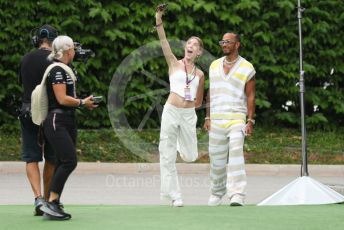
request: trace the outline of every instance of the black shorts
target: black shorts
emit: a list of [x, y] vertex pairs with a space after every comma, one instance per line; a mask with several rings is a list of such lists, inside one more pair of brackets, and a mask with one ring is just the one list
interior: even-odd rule
[[35, 162], [39, 162], [43, 160], [43, 156], [46, 161], [55, 162], [56, 157], [54, 152], [50, 144], [46, 141], [45, 140], [44, 149], [44, 154], [43, 154], [41, 145], [40, 147], [38, 143], [38, 140], [39, 126], [35, 125], [32, 121], [31, 117], [27, 114], [28, 115], [24, 115], [20, 116], [21, 129], [22, 143], [22, 159], [23, 161], [28, 163]]

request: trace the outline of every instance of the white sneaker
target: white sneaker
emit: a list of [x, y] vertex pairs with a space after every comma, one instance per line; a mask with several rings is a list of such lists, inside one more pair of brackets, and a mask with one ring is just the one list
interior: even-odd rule
[[242, 206], [244, 205], [244, 201], [242, 196], [238, 195], [234, 195], [230, 200], [230, 206]]
[[223, 198], [215, 195], [211, 195], [209, 198], [208, 202], [208, 206], [217, 206], [221, 204], [221, 199]]
[[172, 206], [175, 207], [183, 207], [183, 202], [181, 198], [177, 199], [172, 201]]

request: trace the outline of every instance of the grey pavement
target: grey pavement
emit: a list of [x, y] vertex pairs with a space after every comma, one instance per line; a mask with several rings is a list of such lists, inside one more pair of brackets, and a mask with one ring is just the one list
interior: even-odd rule
[[[61, 199], [64, 204], [108, 204], [131, 205], [162, 205], [169, 203], [166, 201], [161, 201], [159, 197], [160, 188], [159, 163], [138, 163], [134, 164], [118, 163], [79, 163], [76, 170], [72, 174], [67, 182]], [[280, 189], [300, 176], [300, 165], [281, 165], [247, 164], [246, 167], [248, 180], [246, 204], [256, 204], [276, 192]], [[25, 173], [25, 163], [21, 162], [0, 162], [0, 205], [9, 204], [33, 204], [33, 197], [31, 189]], [[177, 166], [184, 203], [186, 205], [206, 205], [209, 194], [209, 164], [182, 163], [178, 163]], [[330, 187], [339, 193], [344, 194], [344, 165], [309, 165], [309, 176], [321, 183]]]

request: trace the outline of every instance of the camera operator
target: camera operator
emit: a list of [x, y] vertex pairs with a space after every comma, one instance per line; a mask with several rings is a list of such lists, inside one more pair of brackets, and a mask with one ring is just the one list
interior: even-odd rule
[[60, 203], [60, 198], [65, 184], [69, 176], [77, 166], [76, 145], [77, 130], [75, 118], [75, 110], [79, 107], [86, 107], [92, 109], [97, 107], [93, 100], [93, 95], [82, 99], [76, 97], [76, 78], [69, 66], [73, 60], [75, 55], [75, 49], [73, 41], [69, 36], [59, 36], [53, 41], [52, 52], [47, 58], [55, 62], [59, 62], [62, 66], [54, 66], [48, 73], [46, 81], [47, 85], [48, 107], [48, 114], [43, 123], [44, 135], [54, 150], [57, 159], [55, 169], [50, 188], [49, 201], [44, 204], [41, 209], [50, 219], [67, 220], [71, 218], [71, 214], [65, 213]]
[[49, 145], [46, 145], [41, 148], [38, 143], [39, 126], [35, 125], [32, 121], [30, 112], [31, 102], [31, 94], [33, 90], [41, 81], [45, 70], [51, 63], [47, 58], [51, 51], [51, 46], [52, 42], [57, 36], [57, 30], [53, 27], [49, 25], [43, 25], [43, 26], [35, 30], [35, 34], [32, 38], [33, 46], [39, 48], [24, 55], [20, 63], [19, 80], [23, 89], [22, 106], [20, 110], [21, 112], [19, 116], [21, 125], [22, 145], [22, 159], [26, 164], [26, 170], [27, 176], [32, 188], [35, 198], [35, 208], [34, 215], [43, 215], [43, 212], [39, 208], [43, 205], [44, 199], [41, 192], [41, 180], [40, 171], [38, 163], [43, 160], [43, 155], [45, 160], [43, 172], [44, 196], [47, 200], [49, 194], [48, 189], [50, 185], [51, 178], [53, 174], [55, 157], [53, 152]]

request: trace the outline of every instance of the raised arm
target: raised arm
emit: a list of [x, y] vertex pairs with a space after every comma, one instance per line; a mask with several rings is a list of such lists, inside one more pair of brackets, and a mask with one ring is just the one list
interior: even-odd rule
[[164, 12], [164, 10], [161, 10], [158, 6], [155, 17], [156, 17], [156, 27], [159, 38], [164, 56], [169, 67], [170, 68], [178, 61], [177, 59], [172, 52], [172, 51], [168, 42], [166, 36], [164, 29], [162, 20], [162, 16]]

